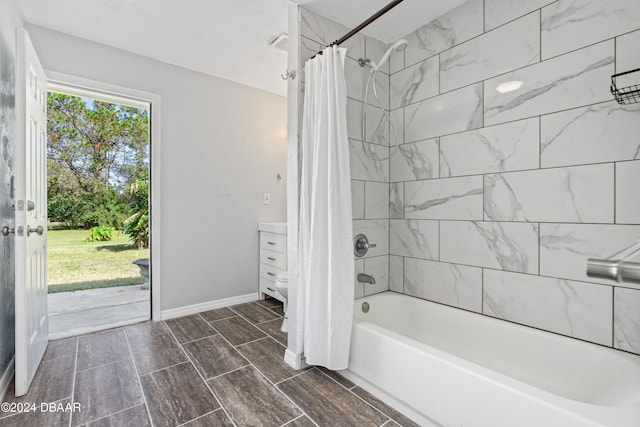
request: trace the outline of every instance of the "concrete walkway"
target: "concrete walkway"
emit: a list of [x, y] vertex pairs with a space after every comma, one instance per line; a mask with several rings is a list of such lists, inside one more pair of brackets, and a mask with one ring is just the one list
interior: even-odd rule
[[140, 322], [150, 318], [150, 289], [141, 289], [143, 285], [117, 287], [48, 294], [49, 324], [49, 339], [58, 339]]

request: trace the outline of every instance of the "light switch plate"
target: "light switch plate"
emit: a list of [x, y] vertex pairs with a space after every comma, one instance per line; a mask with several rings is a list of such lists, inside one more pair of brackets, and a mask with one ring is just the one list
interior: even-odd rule
[[269, 205], [271, 202], [271, 197], [270, 193], [264, 193], [263, 199], [263, 203], [266, 205]]

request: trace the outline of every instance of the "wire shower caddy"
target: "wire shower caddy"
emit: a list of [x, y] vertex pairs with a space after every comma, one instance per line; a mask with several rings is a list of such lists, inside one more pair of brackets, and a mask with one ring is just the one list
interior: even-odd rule
[[[610, 89], [616, 100], [620, 104], [631, 104], [640, 102], [640, 68], [639, 68], [621, 73], [615, 74], [611, 76], [611, 85]], [[636, 81], [639, 83], [623, 87], [619, 87], [619, 81], [620, 77], [627, 77], [633, 73], [637, 73]]]

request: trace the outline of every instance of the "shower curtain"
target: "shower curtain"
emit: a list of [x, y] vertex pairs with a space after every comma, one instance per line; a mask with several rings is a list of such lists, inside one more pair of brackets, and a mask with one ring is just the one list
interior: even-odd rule
[[305, 62], [305, 93], [300, 161], [300, 191], [298, 225], [298, 268], [297, 272], [298, 294], [297, 315], [298, 319], [297, 342], [303, 344], [303, 351], [308, 364], [324, 366], [332, 370], [347, 369], [353, 316], [354, 282], [354, 265], [349, 150], [346, 117], [346, 84], [343, 70], [346, 50], [334, 46], [324, 49], [323, 54]]

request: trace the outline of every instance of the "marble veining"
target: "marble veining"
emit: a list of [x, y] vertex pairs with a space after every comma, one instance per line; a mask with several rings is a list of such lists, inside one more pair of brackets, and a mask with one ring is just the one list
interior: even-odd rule
[[[483, 282], [483, 313], [496, 317], [605, 345], [611, 345], [612, 337], [612, 293], [610, 287], [566, 280], [492, 270], [485, 270]], [[545, 307], [544, 311], [539, 309]]]
[[364, 260], [364, 273], [373, 276], [376, 282], [375, 284], [363, 284], [363, 290], [364, 296], [367, 296], [386, 291], [389, 289], [389, 259], [387, 255], [382, 255], [384, 256], [369, 257]]
[[505, 173], [484, 176], [484, 201], [485, 219], [501, 221], [589, 222], [613, 223], [613, 166], [612, 164], [595, 165]]
[[617, 287], [614, 291], [614, 347], [631, 352], [640, 353], [640, 290]]
[[[301, 20], [300, 31], [301, 35], [319, 43], [324, 47], [346, 34], [350, 29], [343, 25], [315, 13], [305, 8], [301, 8]], [[365, 36], [362, 34], [357, 34], [340, 46], [347, 48], [347, 56], [357, 60], [359, 58], [364, 57], [365, 49]]]
[[404, 183], [390, 183], [390, 189], [389, 214], [391, 219], [399, 219], [404, 218]]
[[636, 104], [626, 105], [620, 105], [615, 100], [543, 116], [541, 120], [541, 163], [543, 167], [562, 166], [576, 164], [599, 163], [613, 161], [640, 159], [640, 142], [637, 137], [640, 132], [640, 121], [638, 117], [640, 110], [640, 105]]
[[405, 217], [415, 219], [482, 219], [482, 198], [483, 192], [482, 176], [474, 176], [470, 177], [451, 178], [436, 180], [405, 182]]
[[611, 280], [589, 277], [586, 274], [585, 262], [587, 258], [606, 258], [619, 251], [636, 243], [640, 234], [640, 225], [609, 225], [587, 224], [540, 224], [540, 274], [548, 276], [606, 284], [616, 284]]
[[446, 136], [440, 138], [440, 177], [510, 171], [537, 168], [539, 160], [539, 118], [533, 118]]
[[400, 145], [391, 157], [390, 172], [392, 182], [399, 181], [421, 180], [434, 178], [438, 178], [438, 139], [433, 139]]
[[504, 24], [514, 19], [527, 14], [544, 6], [556, 0], [485, 0], [485, 32]]
[[[485, 124], [494, 124], [609, 100], [611, 96], [607, 85], [603, 85], [602, 81], [608, 81], [613, 73], [614, 52], [613, 41], [607, 41], [558, 57], [548, 61], [544, 61], [504, 75], [484, 81], [485, 105]], [[523, 85], [520, 89], [505, 93], [497, 92], [497, 86], [508, 81], [522, 81]]]
[[367, 182], [365, 184], [365, 219], [387, 219], [389, 216], [389, 183]]
[[[369, 181], [388, 182], [389, 176], [389, 162], [382, 160], [389, 155], [389, 147], [367, 143], [364, 144], [360, 141], [349, 139], [351, 178], [360, 180]], [[368, 155], [370, 152], [372, 156]]]
[[438, 222], [426, 220], [390, 220], [390, 253], [394, 255], [405, 256], [426, 259], [438, 260], [439, 256], [438, 239], [439, 241], [438, 228]]
[[396, 109], [427, 98], [437, 95], [439, 92], [439, 78], [438, 57], [433, 57], [407, 68], [392, 75], [390, 79], [391, 92], [390, 109]]
[[483, 29], [483, 0], [470, 0], [435, 20], [430, 22], [407, 36], [409, 44], [405, 51], [405, 62], [407, 66], [412, 65], [482, 33]]
[[503, 270], [538, 274], [538, 225], [527, 223], [512, 223], [468, 221], [441, 221], [440, 229], [441, 247], [440, 260], [484, 267], [495, 268]]
[[483, 126], [483, 91], [482, 82], [437, 96], [405, 107], [405, 142], [410, 142], [427, 139], [457, 132], [479, 128]]
[[404, 292], [404, 258], [400, 256], [389, 255], [389, 290], [402, 293]]
[[539, 12], [535, 12], [518, 19], [506, 25], [475, 38], [444, 52], [440, 56], [440, 77], [441, 91], [445, 92], [540, 61], [540, 40], [539, 33], [540, 17]]
[[404, 292], [410, 295], [453, 306], [479, 312], [482, 308], [482, 269], [473, 267], [412, 258], [404, 258]]
[[617, 164], [616, 169], [616, 223], [626, 223], [630, 224], [637, 223], [640, 218], [640, 197], [638, 197], [638, 183], [640, 183], [640, 161], [635, 161], [631, 162], [625, 162]]
[[589, 0], [559, 0], [542, 9], [542, 17], [541, 30], [543, 59], [548, 58], [622, 34], [637, 29], [640, 21], [640, 2], [624, 0], [591, 1]]

